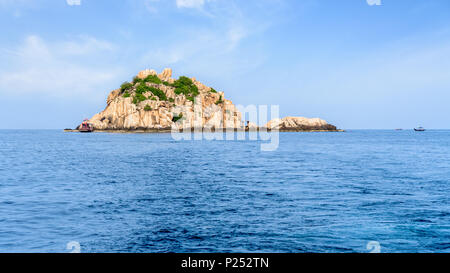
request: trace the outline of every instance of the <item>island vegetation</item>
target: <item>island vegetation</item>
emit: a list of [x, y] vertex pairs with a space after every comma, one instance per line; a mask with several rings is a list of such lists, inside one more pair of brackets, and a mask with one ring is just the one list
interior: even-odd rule
[[[174, 98], [168, 98], [164, 91], [158, 85], [162, 85], [174, 88], [174, 93], [177, 95], [183, 94], [187, 100], [194, 102], [194, 98], [200, 94], [198, 87], [194, 83], [191, 79], [185, 76], [180, 77], [172, 83], [161, 80], [157, 75], [148, 75], [146, 78], [142, 79], [137, 76], [133, 78], [132, 82], [125, 82], [121, 85], [120, 90], [124, 98], [133, 97], [132, 103], [136, 104], [148, 100], [156, 100], [157, 97], [161, 101], [168, 101], [174, 104], [175, 100]], [[210, 92], [213, 93], [218, 93], [215, 89], [211, 87]], [[145, 93], [151, 93], [151, 96], [146, 96]], [[221, 96], [219, 103], [223, 102]]]

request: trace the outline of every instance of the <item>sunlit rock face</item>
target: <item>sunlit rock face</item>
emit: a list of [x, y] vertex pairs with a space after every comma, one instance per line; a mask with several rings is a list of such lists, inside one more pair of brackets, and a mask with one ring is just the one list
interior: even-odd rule
[[264, 127], [270, 130], [291, 131], [334, 131], [338, 129], [333, 125], [329, 124], [324, 120], [317, 118], [293, 117], [286, 117], [282, 119], [275, 119], [268, 122]]
[[145, 82], [146, 86], [161, 90], [165, 96], [164, 100], [149, 92], [143, 93], [145, 100], [135, 102], [133, 97], [137, 95], [137, 88], [140, 82], [132, 83], [132, 87], [125, 91], [120, 89], [115, 90], [110, 93], [107, 99], [107, 106], [103, 111], [93, 116], [89, 121], [93, 125], [95, 130], [161, 130], [174, 128], [178, 129], [199, 128], [208, 128], [213, 130], [226, 128], [241, 129], [245, 129], [242, 122], [240, 113], [236, 108], [231, 101], [226, 99], [224, 93], [216, 91], [198, 81], [194, 78], [190, 79], [193, 85], [197, 86], [198, 94], [195, 98], [189, 98], [184, 94], [176, 94], [175, 79], [172, 79], [172, 69], [166, 68], [159, 74], [154, 70], [147, 69], [138, 73], [136, 79], [144, 80], [149, 76], [156, 76], [160, 79], [162, 83]]

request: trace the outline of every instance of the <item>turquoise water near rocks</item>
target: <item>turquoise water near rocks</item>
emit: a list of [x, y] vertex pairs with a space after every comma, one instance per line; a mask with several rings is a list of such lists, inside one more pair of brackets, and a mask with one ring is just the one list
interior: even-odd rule
[[378, 241], [382, 252], [450, 252], [450, 131], [428, 131], [420, 134], [412, 131], [351, 130], [344, 133], [281, 133], [279, 149], [273, 152], [261, 152], [259, 141], [174, 141], [169, 134], [80, 134], [49, 130], [0, 130], [0, 252], [66, 252], [67, 242], [80, 242], [81, 252], [367, 252], [368, 241]]

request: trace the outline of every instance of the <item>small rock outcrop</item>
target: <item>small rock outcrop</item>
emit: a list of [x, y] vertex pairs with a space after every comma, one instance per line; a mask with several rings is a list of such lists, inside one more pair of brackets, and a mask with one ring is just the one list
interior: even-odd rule
[[172, 69], [168, 68], [164, 69], [162, 73], [157, 76], [163, 81], [167, 81], [166, 82], [170, 81], [170, 80], [172, 76]]
[[157, 132], [200, 128], [214, 130], [230, 129], [255, 131], [261, 129], [287, 131], [310, 131], [314, 130], [327, 131], [335, 131], [336, 127], [320, 119], [311, 119], [296, 117], [290, 117], [272, 120], [262, 128], [251, 122], [244, 122], [241, 114], [229, 99], [225, 99], [225, 94], [205, 85], [194, 78], [182, 77], [176, 80], [172, 78], [172, 72], [171, 68], [166, 68], [159, 74], [154, 70], [147, 69], [139, 72], [132, 82], [126, 82], [118, 89], [114, 90], [108, 95], [106, 108], [101, 112], [93, 116], [89, 121], [96, 131], [134, 131]]
[[292, 117], [291, 117], [286, 117], [282, 119], [275, 119], [268, 122], [265, 127], [269, 130], [290, 131], [337, 131], [336, 126], [329, 124], [324, 120], [317, 118]]
[[158, 73], [154, 70], [153, 70], [145, 69], [147, 70], [140, 71], [137, 76], [137, 78], [142, 79], [142, 80], [151, 75], [156, 76], [157, 74]]

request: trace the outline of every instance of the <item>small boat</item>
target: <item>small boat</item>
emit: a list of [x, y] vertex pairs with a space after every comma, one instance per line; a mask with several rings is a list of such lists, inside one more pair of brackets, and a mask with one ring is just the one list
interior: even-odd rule
[[78, 130], [79, 132], [84, 133], [90, 133], [94, 131], [92, 124], [88, 123], [89, 120], [87, 119], [86, 118], [80, 126]]
[[414, 131], [419, 132], [423, 132], [426, 130], [422, 127], [417, 127], [419, 128], [414, 128]]

